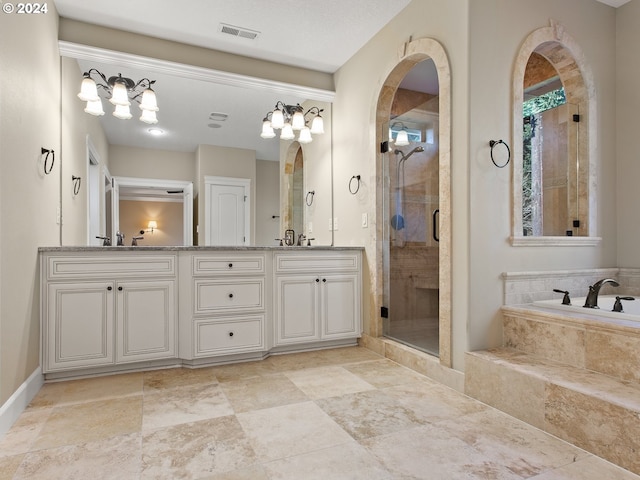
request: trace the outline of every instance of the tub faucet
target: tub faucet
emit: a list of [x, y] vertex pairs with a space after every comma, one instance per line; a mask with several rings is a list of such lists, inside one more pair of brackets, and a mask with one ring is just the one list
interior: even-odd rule
[[598, 299], [599, 292], [601, 287], [606, 284], [610, 284], [618, 288], [619, 283], [613, 279], [606, 278], [608, 279], [602, 279], [598, 281], [591, 286], [589, 286], [589, 292], [587, 295], [584, 306], [586, 308], [599, 308], [597, 303]]

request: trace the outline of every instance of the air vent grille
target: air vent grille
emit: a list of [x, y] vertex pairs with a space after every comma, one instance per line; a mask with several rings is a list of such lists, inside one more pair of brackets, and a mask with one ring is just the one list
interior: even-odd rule
[[260, 32], [248, 29], [241, 27], [221, 23], [220, 25], [219, 32], [234, 36], [248, 39], [253, 40], [259, 36]]

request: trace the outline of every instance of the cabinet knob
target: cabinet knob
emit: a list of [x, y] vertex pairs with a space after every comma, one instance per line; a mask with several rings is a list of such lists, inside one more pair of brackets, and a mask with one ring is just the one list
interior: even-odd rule
[[232, 330], [230, 333], [229, 331], [229, 336], [232, 337], [234, 336], [234, 332]]
[[315, 280], [317, 284], [320, 280], [318, 278], [315, 279]]
[[113, 287], [112, 289], [112, 286], [108, 286], [107, 289], [108, 291], [112, 291]]
[[326, 278], [323, 278], [322, 282], [323, 280], [323, 283], [326, 283], [327, 279], [326, 281]]
[[228, 297], [231, 299], [234, 297], [233, 293], [229, 293]]
[[118, 291], [122, 291], [123, 289], [122, 285], [121, 287], [120, 285], [118, 288]]
[[229, 263], [228, 266], [229, 268], [233, 268], [233, 263]]

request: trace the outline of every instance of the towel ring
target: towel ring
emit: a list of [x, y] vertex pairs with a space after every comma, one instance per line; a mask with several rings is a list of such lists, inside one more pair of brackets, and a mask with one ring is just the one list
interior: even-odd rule
[[311, 206], [312, 205], [315, 193], [315, 191], [309, 191], [306, 196], [305, 198], [305, 202], [307, 206]]
[[[507, 143], [501, 139], [497, 141], [491, 140], [490, 139], [489, 144], [491, 149], [490, 156], [491, 154], [491, 159], [493, 163], [496, 167], [501, 168], [505, 167], [509, 162], [511, 157], [511, 152], [509, 147]], [[499, 144], [503, 144], [506, 147], [508, 156], [507, 155], [507, 160], [504, 164], [500, 165], [497, 164], [494, 158], [493, 153], [494, 147]]]
[[[41, 155], [45, 155], [44, 162], [44, 172], [46, 175], [50, 174], [53, 168], [55, 160], [55, 154], [54, 150], [50, 150], [43, 147], [41, 147]], [[51, 163], [49, 167], [47, 169], [48, 162], [50, 155], [51, 157]]]
[[[349, 182], [349, 186], [348, 186], [350, 193], [354, 195], [359, 191], [360, 185], [361, 176], [359, 175], [355, 175], [353, 176], [352, 176]], [[354, 191], [352, 188], [352, 183], [355, 178], [357, 182], [356, 188]]]
[[73, 192], [74, 196], [77, 196], [80, 190], [81, 182], [81, 177], [80, 177], [73, 175], [72, 176], [73, 188]]

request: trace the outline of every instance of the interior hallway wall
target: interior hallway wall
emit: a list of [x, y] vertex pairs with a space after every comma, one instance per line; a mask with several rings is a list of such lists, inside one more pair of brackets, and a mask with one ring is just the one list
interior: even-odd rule
[[[62, 161], [60, 153], [60, 61], [57, 45], [58, 17], [53, 4], [49, 3], [49, 13], [37, 15], [0, 14], [0, 30], [2, 37], [0, 44], [0, 344], [0, 407], [39, 366], [39, 285], [38, 246], [56, 246], [60, 244], [60, 229], [56, 222], [56, 215], [60, 197], [60, 169]], [[44, 157], [40, 152], [42, 147], [56, 151], [55, 163], [49, 175], [44, 174], [43, 163]]]
[[617, 162], [617, 202], [615, 206], [616, 212], [618, 238], [617, 267], [640, 268], [640, 221], [638, 221], [638, 208], [640, 204], [640, 191], [638, 184], [640, 173], [639, 149], [637, 140], [638, 132], [638, 112], [640, 112], [640, 95], [638, 91], [638, 80], [640, 76], [640, 57], [637, 52], [640, 45], [640, 0], [632, 0], [616, 11], [617, 36], [616, 41], [616, 87], [615, 85], [617, 115], [615, 128], [616, 134], [613, 145], [604, 145], [602, 151], [604, 157], [608, 157], [614, 152]]

